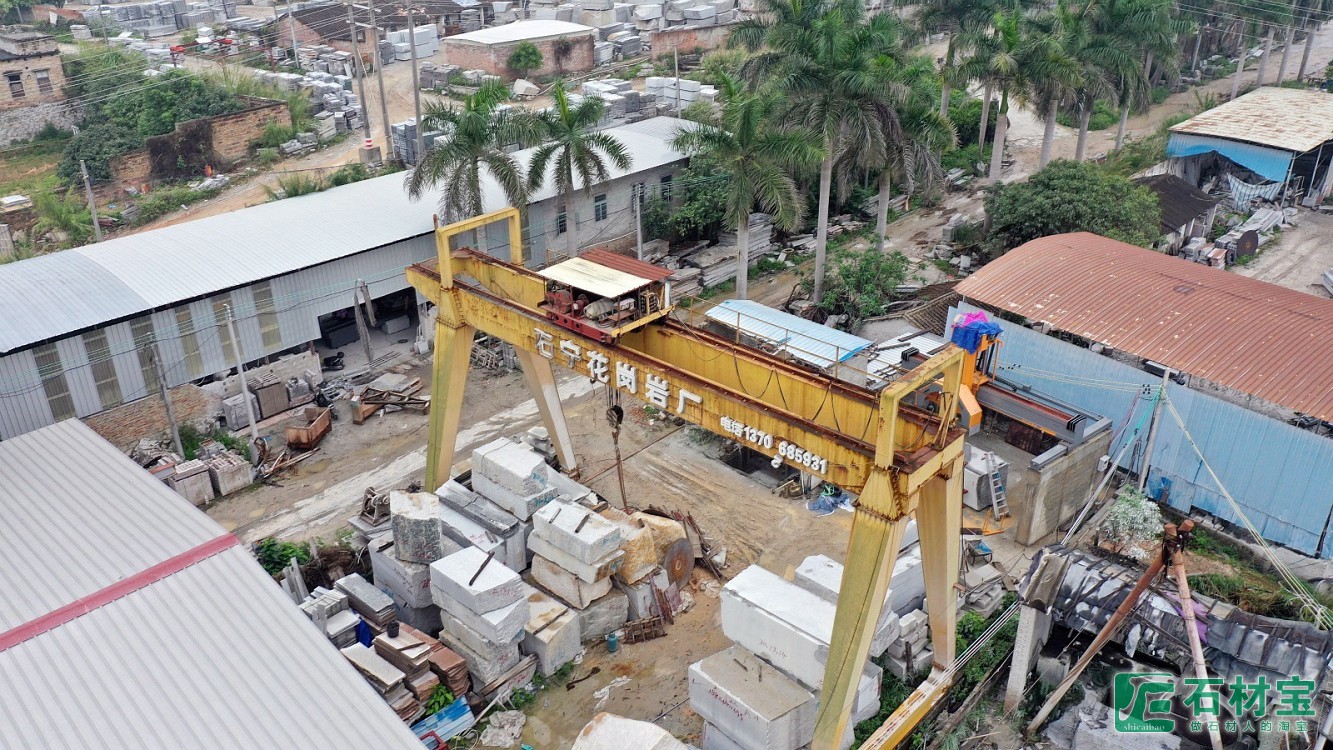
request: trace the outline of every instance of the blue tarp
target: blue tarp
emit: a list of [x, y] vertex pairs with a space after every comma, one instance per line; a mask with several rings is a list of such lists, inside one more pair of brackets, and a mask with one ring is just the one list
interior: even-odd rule
[[1227, 139], [1183, 133], [1171, 133], [1167, 145], [1167, 157], [1179, 158], [1215, 152], [1271, 180], [1282, 182], [1286, 180], [1293, 156], [1291, 152]]
[[964, 325], [957, 325], [952, 328], [951, 342], [971, 353], [976, 353], [980, 347], [982, 336], [999, 336], [1003, 331], [1002, 327], [992, 322], [978, 321]]

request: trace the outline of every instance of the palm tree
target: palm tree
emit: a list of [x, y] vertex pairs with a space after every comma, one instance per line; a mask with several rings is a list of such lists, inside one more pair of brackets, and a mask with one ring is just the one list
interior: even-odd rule
[[782, 129], [768, 124], [776, 119], [780, 102], [772, 91], [745, 92], [735, 78], [723, 73], [718, 77], [719, 93], [723, 103], [720, 127], [704, 124], [678, 133], [673, 140], [673, 148], [688, 154], [707, 154], [727, 176], [724, 224], [737, 232], [738, 264], [735, 292], [737, 299], [747, 299], [749, 269], [747, 256], [749, 216], [756, 208], [772, 216], [775, 224], [786, 231], [799, 226], [803, 202], [790, 173], [817, 165], [822, 156], [818, 136], [800, 129]]
[[577, 217], [574, 211], [574, 193], [579, 190], [590, 196], [592, 185], [611, 179], [608, 161], [616, 170], [625, 171], [631, 167], [632, 159], [626, 147], [615, 137], [595, 129], [604, 115], [604, 101], [594, 97], [585, 98], [576, 105], [571, 104], [562, 82], [557, 82], [552, 90], [553, 106], [538, 115], [537, 124], [544, 143], [536, 149], [529, 164], [527, 189], [535, 191], [544, 184], [549, 168], [554, 167], [550, 177], [562, 199], [569, 219], [567, 230], [568, 256], [573, 257], [578, 254]]
[[1023, 102], [1026, 98], [1028, 80], [1023, 75], [1020, 57], [1025, 51], [1025, 17], [1020, 9], [995, 14], [988, 29], [973, 42], [973, 54], [963, 65], [966, 76], [983, 81], [985, 99], [978, 143], [984, 145], [988, 124], [987, 117], [990, 100], [994, 92], [999, 91], [1000, 99], [996, 114], [996, 125], [990, 166], [987, 175], [990, 180], [998, 179], [1007, 135], [1009, 102], [1011, 97]]
[[1099, 34], [1119, 36], [1129, 48], [1144, 59], [1141, 71], [1123, 71], [1116, 82], [1117, 94], [1122, 109], [1115, 144], [1116, 149], [1122, 148], [1130, 109], [1145, 106], [1151, 91], [1151, 74], [1156, 63], [1169, 77], [1178, 73], [1179, 38], [1190, 31], [1189, 22], [1173, 16], [1171, 0], [1102, 0], [1098, 9], [1096, 24]]
[[439, 211], [445, 222], [456, 222], [481, 214], [483, 210], [482, 169], [495, 179], [512, 205], [522, 207], [526, 202], [527, 191], [522, 168], [504, 148], [515, 143], [527, 145], [535, 141], [536, 133], [535, 120], [522, 109], [505, 109], [500, 106], [508, 99], [507, 88], [496, 82], [489, 82], [464, 99], [461, 106], [433, 103], [426, 107], [421, 128], [448, 131], [448, 136], [422, 155], [420, 163], [406, 177], [405, 186], [411, 199], [416, 200], [428, 189], [441, 188]]
[[944, 176], [938, 155], [957, 144], [957, 135], [951, 122], [933, 107], [937, 79], [932, 61], [920, 56], [899, 61], [883, 56], [881, 62], [885, 77], [895, 83], [897, 96], [893, 107], [884, 107], [884, 113], [893, 120], [884, 124], [886, 132], [894, 134], [887, 141], [887, 159], [880, 168], [876, 231], [878, 248], [882, 253], [886, 248], [888, 213], [893, 178], [897, 176], [904, 182], [908, 196], [914, 194], [918, 186], [929, 188], [942, 182]]
[[879, 54], [892, 53], [900, 42], [896, 32], [899, 21], [891, 15], [878, 15], [864, 21], [861, 4], [856, 0], [763, 0], [759, 16], [736, 25], [729, 43], [758, 51], [747, 60], [741, 74], [751, 81], [766, 80], [788, 103], [784, 119], [792, 125], [812, 131], [822, 139], [824, 157], [820, 165], [814, 276], [814, 299], [821, 299], [823, 293], [829, 216], [835, 164], [848, 161], [853, 151], [856, 162], [883, 164], [887, 156], [883, 109], [890, 97], [890, 86], [877, 72], [874, 62]]
[[967, 79], [958, 68], [957, 59], [975, 39], [977, 32], [989, 23], [999, 4], [993, 0], [919, 0], [915, 22], [925, 35], [934, 30], [946, 33], [948, 40], [941, 75], [942, 83], [939, 110], [940, 116], [947, 116], [952, 88], [956, 85], [964, 85]]

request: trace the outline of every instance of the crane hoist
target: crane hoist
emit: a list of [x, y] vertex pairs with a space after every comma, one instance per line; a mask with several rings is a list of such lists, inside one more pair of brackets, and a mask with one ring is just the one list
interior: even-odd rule
[[[957, 424], [966, 353], [952, 344], [875, 391], [805, 367], [673, 319], [667, 270], [621, 256], [585, 254], [536, 272], [522, 266], [519, 211], [510, 208], [435, 228], [438, 258], [406, 269], [410, 285], [438, 308], [426, 480], [430, 488], [443, 484], [452, 465], [474, 335], [479, 331], [512, 344], [564, 471], [578, 470], [552, 371], [558, 364], [611, 388], [858, 495], [812, 746], [827, 750], [840, 746], [907, 521], [915, 514], [921, 547], [926, 594], [931, 602], [953, 601], [957, 582], [961, 524], [964, 427]], [[864, 747], [895, 747], [945, 694], [955, 656], [956, 608], [936, 605], [928, 613], [936, 669]], [[470, 248], [451, 249], [451, 239], [499, 221], [508, 224], [509, 262]]]

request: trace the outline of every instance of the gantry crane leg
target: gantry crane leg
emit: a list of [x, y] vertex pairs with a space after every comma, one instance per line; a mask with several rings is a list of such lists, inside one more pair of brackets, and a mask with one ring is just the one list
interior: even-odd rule
[[448, 481], [459, 427], [475, 329], [465, 324], [451, 325], [443, 319], [445, 311], [441, 309], [437, 320], [429, 424], [431, 435], [427, 450], [426, 490], [432, 492]]
[[916, 510], [917, 529], [919, 534], [926, 595], [929, 606], [927, 611], [935, 666], [945, 670], [951, 667], [955, 658], [956, 607], [960, 557], [963, 460], [960, 455], [946, 471], [928, 481], [922, 488], [921, 498]]
[[578, 469], [570, 435], [550, 360], [519, 348], [514, 348], [517, 358], [551, 440], [562, 471], [574, 477], [578, 477]]

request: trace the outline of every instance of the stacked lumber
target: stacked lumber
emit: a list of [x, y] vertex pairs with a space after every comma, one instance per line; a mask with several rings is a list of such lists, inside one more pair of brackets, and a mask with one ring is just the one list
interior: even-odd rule
[[706, 249], [694, 254], [688, 258], [688, 262], [700, 269], [699, 283], [705, 288], [712, 287], [735, 278], [738, 269], [737, 252], [735, 247], [727, 247], [717, 246]]
[[[773, 247], [773, 233], [774, 229], [771, 217], [766, 214], [757, 212], [751, 214], [749, 218], [748, 250], [746, 256], [750, 265], [754, 265], [759, 259]], [[724, 232], [719, 235], [718, 247], [736, 248], [738, 244], [738, 237], [736, 232]]]
[[668, 279], [671, 289], [673, 300], [680, 300], [688, 297], [697, 296], [702, 290], [700, 283], [700, 269], [692, 266], [681, 266]]

